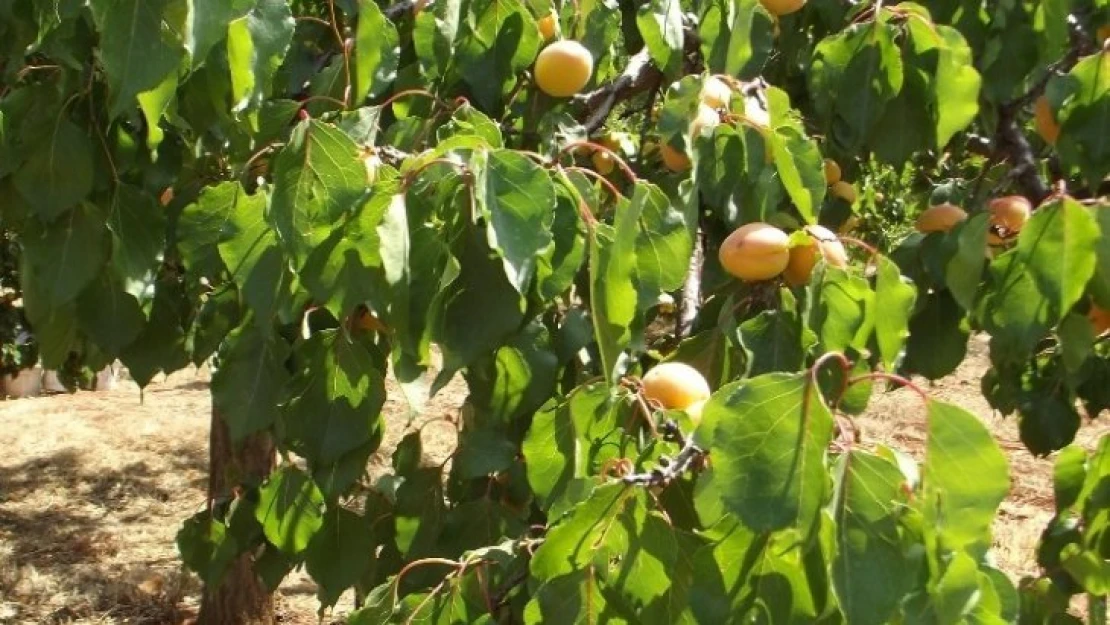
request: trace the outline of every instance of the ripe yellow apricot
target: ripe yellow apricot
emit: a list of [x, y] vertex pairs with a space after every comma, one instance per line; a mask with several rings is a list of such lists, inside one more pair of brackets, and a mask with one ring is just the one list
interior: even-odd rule
[[988, 237], [990, 245], [1001, 245], [1010, 240], [1019, 233], [1029, 218], [1032, 210], [1032, 203], [1023, 196], [1014, 195], [994, 199], [989, 202], [988, 206], [991, 228]]
[[535, 81], [542, 91], [553, 97], [570, 97], [582, 90], [589, 81], [593, 71], [593, 58], [588, 49], [577, 41], [561, 40], [546, 46], [538, 55], [535, 64]]
[[667, 169], [674, 172], [681, 172], [691, 168], [691, 161], [683, 152], [668, 144], [664, 143], [660, 145], [659, 151], [662, 162]]
[[707, 399], [711, 393], [708, 383], [698, 370], [687, 364], [679, 362], [665, 362], [657, 365], [647, 372], [642, 379], [644, 398], [658, 402], [664, 409], [686, 409], [698, 402]]
[[1100, 336], [1110, 330], [1110, 311], [1102, 308], [1096, 304], [1092, 303], [1088, 313], [1088, 317], [1094, 327], [1094, 335]]
[[818, 251], [828, 264], [837, 267], [846, 267], [848, 263], [848, 258], [846, 250], [835, 234], [826, 228], [819, 225], [812, 225], [805, 228], [806, 233], [812, 238], [810, 244], [791, 247], [787, 266], [783, 272], [783, 276], [787, 283], [793, 286], [798, 286], [808, 283], [813, 269], [818, 262]]
[[739, 227], [725, 239], [719, 250], [719, 260], [723, 268], [730, 274], [744, 281], [759, 281], [771, 279], [784, 271], [790, 259], [789, 237], [780, 229], [762, 222], [755, 222]]
[[1034, 109], [1034, 118], [1036, 130], [1043, 140], [1049, 144], [1054, 145], [1059, 137], [1060, 127], [1056, 120], [1047, 97], [1043, 95], [1037, 99]]
[[548, 14], [540, 18], [537, 23], [541, 35], [545, 41], [551, 40], [556, 34], [557, 19], [554, 13], [548, 13]]
[[833, 185], [841, 181], [841, 176], [842, 174], [840, 166], [833, 159], [824, 159], [823, 165], [824, 169], [824, 174], [827, 185]]
[[[606, 176], [612, 173], [616, 165], [616, 161], [613, 155], [608, 152], [601, 150], [594, 150], [591, 156], [591, 160], [594, 166], [595, 171]], [[611, 135], [606, 135], [598, 140], [597, 143], [602, 146], [614, 151], [619, 151], [620, 147], [619, 142]]]
[[768, 12], [775, 16], [781, 16], [796, 12], [802, 8], [805, 4], [807, 0], [760, 0], [761, 3]]
[[732, 95], [732, 88], [726, 83], [718, 78], [711, 76], [704, 81], [700, 97], [702, 103], [714, 109], [728, 108]]
[[851, 204], [855, 203], [858, 197], [856, 190], [852, 184], [842, 180], [833, 183], [830, 187], [830, 190], [833, 196], [837, 197]]
[[958, 223], [967, 218], [967, 213], [959, 207], [948, 203], [944, 203], [929, 208], [919, 215], [915, 224], [916, 229], [921, 233], [946, 232], [950, 230]]

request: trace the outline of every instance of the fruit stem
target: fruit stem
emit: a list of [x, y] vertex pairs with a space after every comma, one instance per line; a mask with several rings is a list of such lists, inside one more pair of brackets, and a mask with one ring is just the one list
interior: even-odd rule
[[927, 393], [912, 381], [902, 376], [886, 372], [878, 371], [848, 379], [847, 388], [857, 383], [872, 380], [886, 380], [908, 388], [917, 394], [921, 399], [923, 403], [927, 406], [929, 399]]

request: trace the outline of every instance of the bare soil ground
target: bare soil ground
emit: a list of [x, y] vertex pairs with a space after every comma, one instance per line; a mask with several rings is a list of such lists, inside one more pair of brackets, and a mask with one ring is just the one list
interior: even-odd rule
[[[152, 385], [141, 396], [135, 385], [123, 382], [117, 390], [0, 402], [0, 593], [0, 624], [45, 623], [84, 623], [180, 624], [196, 614], [199, 584], [180, 568], [173, 540], [183, 516], [204, 507], [210, 401], [206, 373], [189, 372]], [[971, 410], [986, 422], [1010, 457], [1014, 486], [995, 528], [998, 563], [1015, 578], [1036, 572], [1032, 549], [1052, 510], [1051, 461], [1033, 458], [1019, 443], [1016, 421], [994, 415], [979, 393], [979, 379], [987, 365], [982, 344], [972, 341], [973, 354], [955, 374], [928, 388], [931, 394]], [[924, 436], [924, 410], [916, 396], [906, 390], [877, 395], [860, 423], [866, 443], [885, 442], [920, 456]], [[455, 415], [466, 391], [457, 382], [437, 397], [419, 420], [428, 461], [445, 459], [455, 447], [455, 428], [441, 417]], [[293, 574], [281, 587], [278, 598], [279, 617], [286, 624], [317, 623], [315, 589], [305, 575]], [[371, 464], [385, 464], [407, 421], [401, 405], [393, 399], [386, 407], [390, 428], [382, 451]], [[1079, 443], [1089, 450], [1110, 427], [1096, 421], [1080, 430]], [[340, 617], [351, 608], [347, 597], [331, 616]]]

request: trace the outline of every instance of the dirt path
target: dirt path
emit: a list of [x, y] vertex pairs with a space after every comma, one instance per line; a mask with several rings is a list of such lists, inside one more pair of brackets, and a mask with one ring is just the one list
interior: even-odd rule
[[[198, 582], [181, 571], [173, 540], [183, 516], [204, 506], [209, 400], [207, 376], [192, 372], [149, 386], [142, 398], [134, 385], [124, 383], [115, 391], [0, 402], [0, 566], [0, 623], [179, 623], [196, 613]], [[1015, 420], [995, 417], [979, 393], [979, 378], [986, 366], [983, 345], [973, 341], [973, 354], [957, 373], [928, 389], [937, 397], [963, 406], [984, 418], [1010, 456], [1015, 485], [996, 527], [996, 546], [1000, 565], [1014, 577], [1036, 572], [1032, 549], [1052, 510], [1051, 462], [1032, 458], [1019, 443]], [[876, 396], [861, 423], [865, 443], [890, 442], [902, 449], [920, 453], [923, 437], [923, 411], [915, 395], [899, 391]], [[428, 460], [446, 458], [455, 444], [454, 428], [438, 418], [456, 413], [465, 391], [458, 383], [436, 398], [422, 419], [437, 421], [423, 430]], [[317, 624], [315, 589], [303, 574], [295, 573], [283, 584], [278, 597], [279, 614], [283, 623]], [[385, 408], [392, 424], [382, 454], [371, 462], [382, 464], [401, 434], [401, 406], [393, 400]], [[1098, 421], [1081, 429], [1080, 443], [1089, 449], [1110, 426]], [[350, 603], [340, 602], [335, 616], [348, 612]]]

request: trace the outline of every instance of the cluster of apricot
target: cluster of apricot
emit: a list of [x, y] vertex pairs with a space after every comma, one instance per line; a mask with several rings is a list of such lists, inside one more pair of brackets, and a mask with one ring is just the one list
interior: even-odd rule
[[756, 282], [770, 280], [781, 275], [788, 284], [795, 286], [806, 284], [820, 257], [829, 265], [843, 268], [849, 264], [845, 248], [834, 232], [818, 225], [808, 225], [803, 228], [806, 242], [791, 244], [791, 237], [779, 228], [762, 222], [755, 222], [739, 227], [725, 239], [719, 250], [719, 260], [723, 268], [732, 275], [746, 282]]

